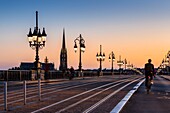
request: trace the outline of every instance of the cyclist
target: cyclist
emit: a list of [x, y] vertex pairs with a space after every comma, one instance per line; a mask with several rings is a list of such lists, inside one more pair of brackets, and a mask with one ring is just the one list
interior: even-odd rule
[[75, 75], [75, 71], [73, 67], [71, 65], [70, 72], [70, 79], [69, 77], [70, 80], [73, 79], [74, 75]]
[[149, 59], [148, 58], [148, 63], [145, 64], [145, 84], [147, 91], [148, 94], [149, 92], [150, 87], [151, 89], [151, 86], [153, 83], [154, 69], [154, 65], [150, 62], [153, 60]]

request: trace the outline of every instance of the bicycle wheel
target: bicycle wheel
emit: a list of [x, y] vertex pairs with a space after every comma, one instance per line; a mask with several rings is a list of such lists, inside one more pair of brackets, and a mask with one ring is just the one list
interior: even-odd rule
[[149, 79], [147, 83], [147, 94], [149, 94], [151, 87], [151, 80]]

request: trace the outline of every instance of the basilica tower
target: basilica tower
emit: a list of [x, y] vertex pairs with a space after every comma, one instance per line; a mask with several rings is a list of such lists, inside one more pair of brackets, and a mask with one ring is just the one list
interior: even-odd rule
[[65, 41], [65, 29], [63, 29], [63, 35], [62, 46], [60, 54], [60, 63], [59, 70], [63, 71], [67, 70], [67, 51]]

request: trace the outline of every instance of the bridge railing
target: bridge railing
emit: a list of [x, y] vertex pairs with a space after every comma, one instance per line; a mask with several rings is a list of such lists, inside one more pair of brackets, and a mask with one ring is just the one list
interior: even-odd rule
[[28, 70], [0, 70], [0, 80], [3, 81], [12, 81], [10, 80], [14, 81], [29, 80], [30, 80], [31, 76], [31, 72]]
[[[36, 80], [38, 79], [35, 73], [35, 71], [27, 70], [0, 70], [0, 81], [16, 81], [31, 80]], [[52, 71], [44, 72], [43, 70], [41, 73], [42, 78], [40, 79], [53, 79], [68, 78], [68, 74], [63, 74], [62, 71], [54, 70]], [[98, 76], [98, 74], [97, 70], [84, 70], [83, 72], [83, 76], [86, 77]], [[112, 75], [111, 71], [103, 71], [103, 74], [104, 76], [108, 75]], [[114, 75], [118, 75], [120, 74], [118, 70], [115, 70], [114, 73]], [[128, 70], [126, 70], [126, 73], [121, 73], [124, 74], [132, 74], [130, 70], [129, 69], [129, 73]], [[78, 72], [76, 69], [75, 73], [76, 71], [75, 77], [78, 77]]]

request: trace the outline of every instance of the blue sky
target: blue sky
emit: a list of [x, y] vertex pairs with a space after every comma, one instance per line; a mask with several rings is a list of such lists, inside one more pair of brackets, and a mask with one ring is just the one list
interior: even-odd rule
[[[26, 61], [30, 62], [34, 60], [35, 52], [28, 46], [27, 35], [29, 28], [35, 28], [35, 11], [39, 11], [39, 28], [45, 27], [48, 35], [47, 40], [47, 45], [44, 49], [40, 51], [40, 59], [42, 62], [45, 56], [49, 56], [49, 60], [55, 63], [55, 65], [58, 69], [59, 61], [59, 56], [61, 45], [62, 33], [62, 29], [65, 28], [66, 30], [66, 38], [68, 50], [69, 58], [69, 64], [77, 67], [78, 63], [78, 54], [73, 53], [73, 40], [81, 34], [85, 38], [86, 42], [86, 51], [83, 56], [84, 57], [83, 62], [85, 68], [94, 68], [98, 67], [98, 63], [96, 60], [95, 56], [99, 49], [99, 45], [102, 44], [103, 46], [103, 50], [108, 54], [113, 50], [118, 58], [119, 54], [123, 56], [123, 58], [127, 58], [137, 66], [142, 67], [148, 57], [153, 58], [157, 66], [159, 64], [169, 48], [170, 37], [169, 33], [170, 29], [170, 0], [0, 0], [0, 32], [1, 36], [0, 41], [0, 49], [1, 53], [0, 60], [0, 69], [7, 69], [14, 66], [19, 66], [21, 61]], [[144, 46], [145, 47], [153, 40], [153, 48], [145, 50]], [[104, 67], [109, 68], [110, 64], [107, 60], [105, 64], [104, 62]], [[94, 64], [89, 64], [88, 60], [89, 58], [93, 60]], [[133, 49], [135, 44], [140, 45], [136, 47], [139, 50]], [[158, 53], [153, 52], [154, 48], [158, 48], [156, 50]], [[144, 51], [143, 55], [140, 51]], [[164, 39], [165, 41], [161, 40]], [[148, 44], [144, 43], [147, 42]], [[129, 55], [134, 54], [136, 55]], [[142, 55], [143, 59], [141, 57]]]

